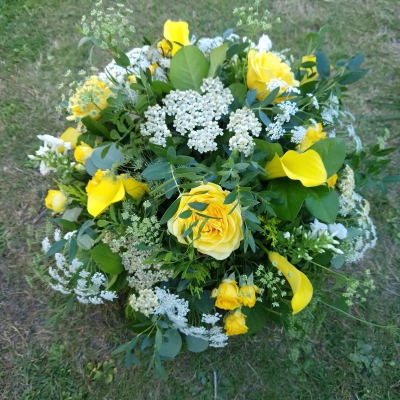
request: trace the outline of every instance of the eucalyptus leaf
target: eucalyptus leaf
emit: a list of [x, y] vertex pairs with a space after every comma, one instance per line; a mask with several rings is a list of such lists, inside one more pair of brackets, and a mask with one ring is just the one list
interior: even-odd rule
[[182, 339], [177, 329], [168, 329], [163, 336], [163, 342], [160, 347], [159, 352], [159, 356], [169, 359], [173, 359], [179, 352], [182, 346]]
[[113, 165], [117, 162], [122, 163], [124, 159], [124, 156], [122, 152], [115, 143], [111, 143], [106, 146], [100, 146], [94, 149], [92, 154], [90, 160], [97, 169], [106, 170], [111, 169]]
[[195, 353], [199, 353], [204, 351], [208, 348], [209, 344], [207, 340], [200, 338], [188, 335], [186, 337], [186, 341], [188, 350]]

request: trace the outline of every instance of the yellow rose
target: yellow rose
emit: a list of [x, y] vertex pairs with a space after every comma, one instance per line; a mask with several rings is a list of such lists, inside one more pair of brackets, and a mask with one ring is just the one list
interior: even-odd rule
[[[162, 40], [159, 46], [162, 50], [165, 56], [169, 54], [172, 56], [183, 46], [190, 45], [188, 24], [185, 22], [174, 22], [169, 20], [164, 23], [164, 38], [167, 40]], [[168, 44], [167, 39], [173, 47]]]
[[240, 287], [239, 291], [239, 295], [241, 300], [241, 303], [245, 306], [249, 307], [253, 307], [255, 305], [256, 301], [256, 293], [260, 294], [261, 296], [261, 292], [256, 285], [245, 285]]
[[90, 214], [95, 217], [100, 214], [113, 203], [123, 200], [125, 197], [126, 192], [135, 198], [140, 198], [145, 192], [149, 192], [149, 187], [145, 184], [137, 181], [131, 177], [125, 180], [125, 176], [122, 174], [114, 178], [106, 174], [106, 171], [98, 170], [92, 179], [88, 183], [86, 190], [88, 197], [87, 209]]
[[[267, 97], [270, 92], [267, 88], [267, 84], [274, 79], [280, 79], [286, 83], [287, 85], [292, 87], [299, 86], [299, 82], [295, 78], [293, 73], [290, 68], [286, 63], [282, 62], [281, 58], [271, 52], [250, 50], [248, 56], [247, 87], [248, 85], [249, 90], [257, 89], [257, 99], [261, 100]], [[280, 96], [286, 89], [282, 88], [279, 93]]]
[[247, 332], [248, 331], [248, 327], [246, 325], [245, 320], [246, 316], [242, 313], [240, 309], [238, 309], [233, 313], [227, 314], [224, 318], [224, 328], [226, 331], [226, 335], [229, 336], [243, 334]]
[[53, 211], [57, 213], [61, 213], [65, 209], [68, 199], [68, 198], [62, 191], [58, 190], [49, 190], [45, 202], [46, 207]]
[[[75, 129], [71, 127], [70, 127], [66, 129], [66, 130], [60, 137], [64, 142], [65, 143], [71, 143], [71, 148], [75, 150], [78, 138], [78, 137], [82, 134]], [[62, 153], [64, 150], [64, 146], [58, 148], [58, 151]]]
[[[300, 68], [300, 70], [304, 70], [308, 73], [302, 77], [301, 81], [301, 85], [306, 84], [304, 83], [310, 82], [314, 80], [319, 76], [317, 70], [316, 65], [314, 67], [310, 68]], [[302, 63], [309, 62], [314, 62], [316, 63], [316, 56], [310, 55], [306, 55], [302, 57]], [[309, 78], [310, 74], [311, 75], [314, 74], [313, 76]]]
[[222, 309], [229, 310], [233, 310], [237, 308], [241, 305], [241, 301], [239, 295], [239, 290], [236, 281], [228, 279], [224, 279], [221, 283], [217, 289], [213, 289], [211, 297], [216, 298], [215, 306]]
[[100, 117], [100, 111], [107, 107], [108, 107], [107, 99], [112, 95], [112, 90], [102, 81], [95, 76], [91, 76], [81, 87], [77, 89], [74, 96], [69, 99], [68, 111], [74, 115], [67, 117], [68, 120], [74, 120], [77, 118], [83, 118], [88, 116], [97, 121]]
[[90, 147], [90, 146], [83, 142], [82, 141], [80, 145], [76, 147], [74, 154], [74, 156], [77, 162], [81, 164], [84, 164], [87, 158], [90, 158], [94, 150], [94, 149]]
[[313, 124], [306, 130], [306, 134], [299, 145], [297, 146], [297, 150], [303, 152], [305, 151], [315, 143], [322, 139], [326, 137], [326, 132], [322, 132], [322, 124], [318, 123], [316, 128]]
[[[187, 244], [186, 239], [191, 241], [190, 236], [182, 237], [182, 235], [189, 226], [193, 226], [193, 245], [199, 252], [210, 256], [218, 260], [225, 260], [232, 252], [238, 248], [243, 237], [241, 212], [239, 205], [232, 211], [235, 206], [236, 202], [229, 204], [224, 204], [225, 199], [230, 192], [224, 190], [218, 185], [211, 183], [194, 188], [186, 195], [182, 196], [178, 209], [174, 217], [168, 221], [168, 231], [176, 237], [180, 243]], [[205, 218], [197, 214], [195, 209], [189, 207], [192, 202], [199, 202], [208, 204], [207, 208], [200, 214], [212, 217], [204, 224]], [[180, 218], [179, 215], [186, 210], [191, 210], [192, 214], [187, 218]], [[201, 233], [198, 231], [202, 227]]]

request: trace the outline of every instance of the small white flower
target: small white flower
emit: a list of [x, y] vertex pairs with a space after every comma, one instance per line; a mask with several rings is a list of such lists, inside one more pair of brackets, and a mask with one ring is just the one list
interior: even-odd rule
[[315, 219], [313, 223], [310, 223], [310, 225], [312, 232], [313, 235], [317, 234], [320, 231], [324, 231], [328, 230], [328, 225], [325, 224], [320, 222], [318, 219]]
[[291, 235], [290, 232], [285, 232], [283, 235], [283, 236], [285, 239], [289, 239]]
[[272, 47], [272, 43], [268, 35], [263, 34], [260, 38], [258, 43], [257, 48], [259, 51], [264, 51], [266, 52], [270, 51]]
[[347, 230], [344, 226], [343, 224], [339, 223], [335, 224], [330, 224], [329, 227], [329, 232], [330, 232], [332, 236], [336, 236], [337, 238], [342, 240], [346, 238], [347, 236]]

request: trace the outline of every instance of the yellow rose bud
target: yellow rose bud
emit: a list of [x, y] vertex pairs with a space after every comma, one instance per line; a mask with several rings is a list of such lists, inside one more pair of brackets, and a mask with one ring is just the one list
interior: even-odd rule
[[249, 307], [253, 307], [255, 305], [256, 301], [256, 293], [260, 294], [261, 296], [261, 292], [256, 285], [245, 285], [240, 287], [239, 291], [239, 295], [241, 300], [241, 303], [245, 306]]
[[241, 305], [241, 300], [239, 296], [239, 290], [236, 281], [228, 279], [224, 279], [221, 283], [218, 288], [213, 290], [211, 297], [216, 298], [215, 306], [222, 309], [229, 310], [233, 310], [237, 308]]
[[[165, 56], [169, 54], [172, 56], [183, 46], [190, 45], [188, 24], [185, 22], [176, 22], [169, 20], [164, 23], [164, 37], [166, 40], [161, 41], [159, 45], [163, 52]], [[169, 41], [173, 48], [168, 44], [167, 40]]]
[[297, 151], [303, 152], [305, 151], [314, 144], [320, 140], [325, 138], [327, 133], [322, 131], [322, 124], [318, 122], [317, 127], [313, 125], [309, 127], [306, 131], [306, 135], [305, 136], [297, 147]]
[[77, 162], [81, 164], [84, 164], [87, 158], [90, 158], [94, 150], [94, 149], [90, 147], [90, 146], [83, 142], [82, 141], [80, 145], [76, 147], [74, 154], [74, 156]]
[[233, 313], [227, 314], [224, 318], [224, 328], [226, 331], [226, 335], [229, 336], [243, 334], [247, 332], [248, 331], [248, 327], [246, 325], [245, 320], [246, 316], [242, 313], [240, 309], [238, 309]]
[[[207, 185], [201, 185], [192, 189], [188, 195], [182, 196], [178, 209], [174, 217], [168, 221], [168, 229], [170, 233], [177, 237], [178, 241], [183, 244], [187, 244], [187, 240], [192, 241], [193, 245], [199, 252], [210, 256], [218, 260], [226, 259], [232, 252], [238, 248], [243, 237], [241, 212], [238, 205], [235, 209], [236, 202], [229, 204], [224, 204], [225, 199], [230, 192], [224, 190], [218, 185], [209, 182]], [[208, 204], [207, 208], [200, 213], [204, 215], [211, 217], [207, 220], [202, 216], [198, 215], [198, 211], [191, 208], [189, 204], [193, 202], [197, 202]], [[193, 239], [188, 236], [182, 238], [183, 232], [192, 225]], [[191, 210], [192, 212], [188, 218], [180, 218], [179, 215], [185, 210]], [[203, 229], [199, 232], [200, 227]]]
[[77, 89], [75, 93], [69, 100], [68, 110], [72, 115], [66, 118], [69, 120], [74, 120], [77, 118], [83, 118], [88, 116], [97, 121], [100, 117], [100, 111], [107, 107], [108, 107], [107, 99], [112, 96], [112, 91], [105, 83], [95, 76], [91, 76], [81, 87]]
[[[248, 61], [247, 84], [249, 90], [257, 89], [257, 99], [261, 100], [267, 97], [270, 92], [267, 88], [267, 84], [274, 79], [280, 79], [286, 83], [287, 85], [292, 87], [299, 86], [299, 82], [295, 78], [293, 73], [288, 65], [282, 62], [281, 58], [271, 52], [250, 50], [248, 56]], [[279, 93], [280, 96], [286, 89], [282, 88]]]
[[[59, 137], [66, 143], [71, 143], [71, 148], [75, 150], [78, 138], [78, 137], [82, 134], [75, 129], [71, 127], [66, 129], [66, 131]], [[64, 146], [58, 148], [58, 151], [62, 153], [64, 150]]]
[[61, 213], [65, 209], [68, 198], [62, 191], [58, 190], [49, 190], [45, 202], [46, 207], [52, 210], [56, 213]]
[[336, 174], [332, 175], [329, 179], [328, 177], [327, 182], [328, 186], [332, 188], [333, 190], [335, 187], [335, 185], [338, 179], [338, 175]]
[[128, 79], [130, 84], [137, 83], [137, 79], [135, 75], [131, 75], [127, 76]]

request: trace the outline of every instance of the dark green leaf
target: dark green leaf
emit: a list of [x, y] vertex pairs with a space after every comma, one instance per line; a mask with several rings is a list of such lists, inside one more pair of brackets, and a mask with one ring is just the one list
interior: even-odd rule
[[265, 308], [261, 302], [256, 302], [256, 304], [251, 308], [244, 306], [242, 307], [242, 311], [246, 316], [246, 324], [249, 328], [246, 334], [253, 334], [259, 332], [262, 328], [267, 320], [269, 315], [269, 311]]
[[269, 118], [263, 111], [259, 110], [259, 116], [261, 120], [266, 127], [270, 125], [271, 124], [271, 120]]
[[179, 218], [185, 219], [190, 217], [192, 215], [193, 211], [191, 210], [186, 210], [184, 211], [179, 214]]
[[336, 173], [340, 168], [343, 164], [345, 158], [346, 152], [345, 140], [338, 138], [326, 138], [315, 143], [310, 149], [315, 150], [321, 157], [327, 172], [327, 176], [330, 177]]
[[157, 155], [164, 158], [167, 158], [167, 149], [166, 149], [161, 146], [156, 145], [152, 143], [150, 143], [148, 144], [151, 150]]
[[60, 226], [68, 230], [68, 231], [72, 231], [76, 229], [76, 225], [75, 223], [65, 219], [59, 218], [52, 218], [51, 221]]
[[150, 180], [162, 180], [166, 178], [170, 173], [170, 167], [169, 163], [165, 162], [160, 162], [162, 163], [158, 163], [150, 165], [142, 172], [142, 175], [145, 179]]
[[318, 73], [321, 78], [326, 79], [329, 77], [330, 73], [330, 65], [328, 60], [326, 56], [323, 52], [319, 51], [315, 52], [316, 58], [317, 69]]
[[192, 202], [188, 203], [188, 206], [198, 211], [203, 211], [208, 207], [209, 203], [195, 202]]
[[100, 123], [87, 116], [87, 117], [82, 118], [81, 121], [86, 127], [88, 131], [98, 136], [103, 136], [110, 140], [110, 134], [108, 130]]
[[363, 62], [364, 60], [364, 55], [360, 53], [361, 54], [358, 54], [351, 59], [348, 64], [347, 67], [349, 70], [355, 70], [359, 68]]
[[229, 88], [231, 92], [233, 97], [238, 99], [240, 105], [241, 104], [242, 104], [246, 98], [247, 90], [246, 86], [244, 84], [236, 82], [229, 86]]
[[268, 94], [266, 98], [261, 101], [258, 105], [259, 108], [263, 108], [267, 106], [272, 103], [276, 98], [278, 95], [280, 91], [280, 87], [277, 87]]
[[318, 219], [325, 222], [331, 224], [335, 223], [335, 222], [339, 208], [339, 200], [337, 195], [335, 191], [330, 189], [325, 186], [318, 186], [316, 187], [308, 188], [308, 194], [305, 203], [307, 208], [312, 215]]
[[300, 182], [284, 178], [274, 179], [269, 183], [268, 190], [273, 191], [282, 202], [278, 204], [271, 202], [270, 206], [279, 218], [285, 220], [294, 221], [307, 195], [308, 191]]
[[255, 147], [258, 149], [269, 153], [269, 155], [267, 158], [268, 161], [272, 160], [276, 152], [280, 158], [281, 157], [283, 156], [283, 151], [282, 146], [278, 143], [270, 143], [265, 141], [261, 139], [252, 139], [255, 143]]
[[69, 253], [68, 258], [69, 256], [69, 262], [71, 263], [74, 258], [75, 258], [77, 250], [77, 242], [75, 238], [71, 238], [70, 240], [69, 249]]
[[47, 258], [53, 255], [63, 248], [67, 242], [65, 239], [61, 239], [52, 245], [45, 255], [45, 258]]
[[160, 224], [166, 223], [168, 221], [174, 216], [178, 209], [180, 204], [181, 198], [177, 198], [170, 206], [166, 211], [160, 221]]
[[354, 83], [360, 79], [364, 76], [369, 72], [369, 69], [360, 69], [358, 70], [352, 71], [343, 75], [339, 80], [338, 83], [343, 84], [341, 85], [346, 85]]

